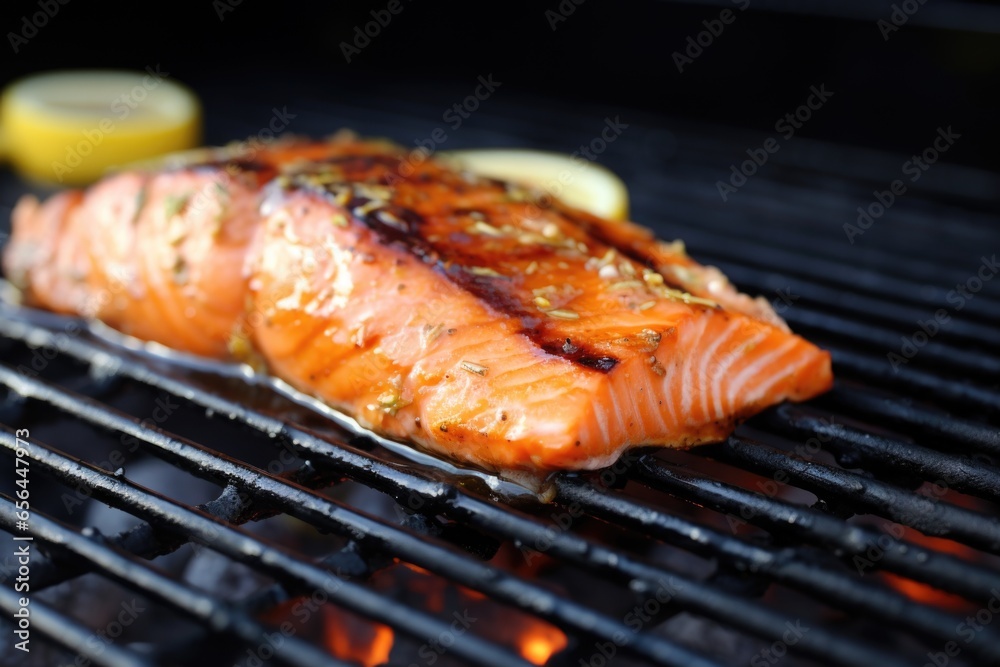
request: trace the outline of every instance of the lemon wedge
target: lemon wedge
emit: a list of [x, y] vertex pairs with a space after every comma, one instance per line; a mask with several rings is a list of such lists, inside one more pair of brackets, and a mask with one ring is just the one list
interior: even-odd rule
[[199, 102], [188, 89], [168, 79], [166, 74], [149, 67], [146, 72], [116, 71], [57, 71], [36, 75], [14, 82], [4, 91], [0, 107], [0, 123], [3, 129], [3, 148], [15, 168], [30, 178], [67, 184], [85, 184], [98, 179], [110, 167], [196, 146], [201, 140], [201, 115]]
[[444, 159], [472, 172], [487, 177], [501, 179], [540, 189], [572, 206], [605, 218], [618, 220], [627, 218], [629, 204], [627, 188], [619, 177], [603, 166], [583, 159], [564, 154], [522, 149], [478, 149], [453, 151], [440, 154]]

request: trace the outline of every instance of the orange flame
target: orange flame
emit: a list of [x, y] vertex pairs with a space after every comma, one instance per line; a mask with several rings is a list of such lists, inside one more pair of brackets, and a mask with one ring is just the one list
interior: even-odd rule
[[883, 578], [892, 586], [912, 600], [918, 602], [956, 611], [972, 608], [972, 604], [959, 596], [941, 591], [923, 583], [917, 582], [889, 573], [882, 573]]
[[540, 624], [529, 629], [519, 640], [520, 644], [519, 649], [522, 656], [535, 665], [544, 665], [554, 653], [565, 648], [567, 643], [566, 635], [554, 627]]
[[[894, 588], [914, 601], [956, 611], [971, 609], [974, 605], [960, 596], [947, 593], [928, 585], [883, 571], [882, 577]], [[915, 529], [908, 527], [903, 527], [902, 539], [913, 542], [929, 549], [954, 555], [971, 562], [980, 561], [981, 555], [976, 549], [948, 539], [927, 536]], [[949, 493], [947, 501], [959, 506], [971, 509], [977, 509], [979, 501], [961, 494]]]
[[336, 657], [358, 663], [365, 667], [374, 667], [388, 662], [394, 639], [393, 631], [388, 627], [377, 623], [359, 622], [340, 610], [329, 605], [324, 605], [323, 610], [326, 629], [325, 636], [327, 649]]
[[[476, 625], [473, 631], [499, 643], [516, 649], [524, 659], [535, 665], [545, 665], [554, 654], [567, 647], [567, 636], [557, 628], [524, 612], [499, 605], [480, 592], [450, 583], [422, 568], [406, 563], [399, 563], [399, 567], [391, 567], [376, 573], [374, 585], [404, 602], [448, 618], [468, 617]], [[406, 638], [396, 638], [389, 627], [368, 620], [328, 603], [319, 604], [316, 600], [300, 597], [285, 601], [261, 615], [261, 619], [271, 625], [294, 622], [297, 634], [321, 642], [334, 657], [368, 667], [376, 667], [389, 662], [394, 648], [398, 655], [413, 650]], [[307, 626], [309, 618], [315, 621]]]

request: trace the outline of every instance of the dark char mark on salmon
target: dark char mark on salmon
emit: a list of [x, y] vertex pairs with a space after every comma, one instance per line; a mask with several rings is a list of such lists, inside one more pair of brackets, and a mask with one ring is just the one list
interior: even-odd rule
[[[536, 326], [539, 320], [536, 313], [526, 310], [520, 299], [511, 293], [505, 284], [506, 278], [476, 275], [449, 261], [461, 260], [461, 251], [456, 247], [439, 248], [423, 236], [423, 217], [412, 209], [390, 204], [365, 212], [363, 207], [372, 201], [369, 197], [354, 195], [344, 206], [353, 219], [363, 224], [375, 233], [383, 244], [402, 248], [439, 272], [449, 280], [496, 310], [509, 316], [518, 318], [525, 326], [518, 332], [530, 339], [545, 352], [598, 372], [608, 373], [620, 362], [617, 358], [592, 350], [583, 342], [567, 347], [562, 338], [554, 339]], [[332, 183], [320, 186], [293, 180], [286, 192], [297, 189], [321, 194], [330, 201]], [[352, 160], [348, 158], [368, 156], [346, 156], [335, 162], [388, 166], [384, 156], [371, 160]], [[349, 178], [339, 185], [352, 183]]]
[[[577, 226], [584, 230], [596, 240], [605, 245], [614, 249], [619, 253], [653, 270], [658, 272], [656, 259], [641, 250], [617, 243], [606, 235], [598, 228], [576, 215], [570, 210], [562, 206], [554, 208], [569, 219]], [[667, 286], [686, 292], [687, 288], [669, 273], [670, 272], [661, 273]], [[706, 306], [694, 306], [703, 308]]]

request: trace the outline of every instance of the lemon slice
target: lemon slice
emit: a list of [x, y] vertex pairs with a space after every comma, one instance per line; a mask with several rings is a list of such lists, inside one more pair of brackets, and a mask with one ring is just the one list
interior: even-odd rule
[[84, 184], [96, 180], [110, 167], [198, 145], [201, 137], [201, 114], [197, 98], [183, 86], [167, 79], [165, 74], [149, 68], [146, 72], [114, 71], [56, 71], [25, 78], [10, 85], [4, 92], [0, 107], [4, 149], [15, 168], [30, 178], [67, 184]]
[[444, 158], [482, 176], [506, 180], [538, 188], [570, 205], [609, 219], [625, 219], [628, 215], [628, 194], [626, 186], [618, 176], [601, 165], [564, 154], [521, 149], [479, 149], [454, 151], [441, 154]]

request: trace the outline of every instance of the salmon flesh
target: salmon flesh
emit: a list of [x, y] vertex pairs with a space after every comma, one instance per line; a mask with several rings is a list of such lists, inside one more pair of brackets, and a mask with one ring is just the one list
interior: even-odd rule
[[765, 300], [738, 293], [720, 271], [694, 262], [680, 242], [666, 243], [635, 223], [604, 220], [518, 185], [479, 177], [389, 143], [341, 134], [323, 141], [288, 139], [244, 150], [210, 149], [177, 165], [118, 173], [83, 191], [64, 191], [42, 203], [26, 195], [13, 212], [13, 235], [2, 256], [6, 275], [31, 305], [101, 321], [127, 334], [196, 355], [245, 361], [354, 418], [367, 429], [489, 470], [538, 472], [605, 467], [631, 446], [687, 447], [726, 438], [738, 422], [782, 400], [804, 401], [831, 388], [830, 355], [790, 331]]

